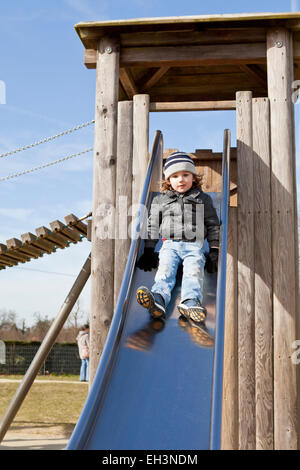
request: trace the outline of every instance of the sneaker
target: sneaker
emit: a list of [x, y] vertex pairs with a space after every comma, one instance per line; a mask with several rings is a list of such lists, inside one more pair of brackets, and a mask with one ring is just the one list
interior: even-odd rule
[[163, 297], [159, 294], [151, 292], [147, 287], [142, 286], [138, 288], [136, 293], [137, 301], [139, 304], [148, 310], [150, 315], [154, 318], [159, 318], [165, 316], [165, 305]]
[[202, 306], [198, 300], [189, 299], [180, 303], [177, 308], [178, 308], [180, 314], [184, 316], [185, 318], [193, 320], [196, 323], [201, 323], [205, 321], [207, 313], [206, 309]]

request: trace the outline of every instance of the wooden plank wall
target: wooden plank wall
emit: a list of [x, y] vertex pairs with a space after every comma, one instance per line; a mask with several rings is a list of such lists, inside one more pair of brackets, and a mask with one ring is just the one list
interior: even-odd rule
[[222, 425], [222, 435], [221, 446], [223, 450], [232, 450], [238, 449], [238, 441], [239, 433], [238, 420], [239, 416], [238, 411], [238, 323], [237, 289], [238, 287], [237, 280], [237, 252], [238, 254], [237, 231], [238, 227], [237, 220], [237, 207], [230, 207], [228, 215], [228, 235], [227, 256], [226, 301], [226, 310], [224, 352], [223, 396]]
[[252, 115], [252, 92], [239, 92], [236, 97], [237, 144], [238, 162], [238, 186], [239, 190], [238, 217], [238, 333], [238, 369], [239, 391], [239, 448], [244, 449], [255, 449], [255, 345], [254, 340], [255, 336], [254, 295], [254, 193]]
[[296, 322], [299, 314], [296, 297], [299, 287], [296, 283], [298, 267], [297, 252], [297, 213], [296, 208], [294, 127], [293, 104], [291, 98], [291, 92], [293, 81], [293, 48], [291, 32], [284, 28], [274, 27], [267, 32], [267, 50], [268, 84], [270, 104], [271, 148], [271, 164], [272, 168], [271, 189], [272, 214], [273, 276], [274, 365], [274, 444], [276, 449], [297, 449], [298, 441], [299, 410], [297, 410], [297, 367], [291, 358], [293, 351], [293, 344], [297, 337]]
[[[265, 450], [297, 448], [296, 426], [295, 419], [296, 408], [295, 391], [297, 387], [294, 374], [282, 374], [281, 380], [273, 374], [283, 361], [288, 362], [288, 369], [292, 370], [293, 365], [289, 351], [295, 338], [295, 323], [288, 333], [280, 326], [283, 320], [276, 311], [278, 307], [274, 301], [279, 282], [275, 277], [279, 275], [274, 266], [274, 257], [279, 257], [279, 250], [274, 244], [278, 237], [277, 221], [281, 212], [285, 212], [285, 206], [274, 205], [274, 194], [272, 199], [274, 180], [271, 162], [271, 133], [278, 132], [278, 128], [272, 128], [270, 100], [266, 98], [252, 98], [251, 92], [239, 92], [236, 97], [237, 113], [237, 164], [238, 208], [231, 207], [229, 211], [229, 232], [228, 247], [224, 369], [223, 398], [223, 424], [222, 447], [226, 449], [261, 449]], [[288, 407], [293, 402], [293, 412], [280, 421], [281, 411], [275, 411], [283, 400], [282, 406]], [[283, 281], [288, 266], [280, 271], [280, 277]], [[286, 218], [287, 230], [293, 220]], [[295, 289], [291, 288], [289, 296], [295, 296]], [[293, 419], [293, 425], [283, 424]], [[283, 167], [288, 161], [280, 159]], [[290, 308], [291, 324], [294, 314]], [[292, 259], [290, 271], [294, 269]], [[285, 437], [292, 433], [289, 440]]]
[[274, 445], [273, 438], [274, 425], [273, 420], [273, 343], [272, 284], [272, 248], [271, 225], [270, 146], [270, 115], [269, 100], [265, 98], [255, 98], [252, 103], [253, 115], [253, 154], [254, 176], [254, 236], [255, 256], [254, 260], [255, 270], [254, 276], [255, 294], [254, 304], [255, 314], [255, 391], [256, 413], [256, 449], [272, 450]]

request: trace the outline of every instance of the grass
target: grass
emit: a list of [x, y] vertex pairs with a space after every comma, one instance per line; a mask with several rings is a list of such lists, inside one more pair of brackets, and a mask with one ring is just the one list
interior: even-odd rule
[[[10, 427], [9, 431], [27, 434], [41, 434], [44, 436], [69, 437], [78, 419], [88, 393], [88, 387], [87, 383], [79, 383], [79, 376], [38, 376], [37, 380], [52, 382], [43, 383], [35, 382], [32, 386], [21, 406], [13, 422]], [[0, 420], [3, 415], [18, 387], [20, 384], [17, 380], [15, 383], [9, 382], [2, 382], [0, 388]], [[5, 376], [1, 375], [0, 379], [18, 380], [22, 378], [21, 376]], [[64, 383], [59, 383], [53, 382], [58, 380]], [[74, 381], [78, 381], [78, 383], [69, 383]]]

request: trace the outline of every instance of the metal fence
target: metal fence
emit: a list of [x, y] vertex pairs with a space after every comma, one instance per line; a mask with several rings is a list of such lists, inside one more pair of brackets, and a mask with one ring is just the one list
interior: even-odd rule
[[[6, 375], [19, 374], [24, 375], [31, 363], [41, 343], [37, 342], [5, 341], [0, 341], [0, 374], [8, 374]], [[40, 371], [40, 374], [46, 375], [51, 374], [79, 374], [81, 362], [79, 357], [77, 344], [69, 343], [56, 343], [51, 350]]]

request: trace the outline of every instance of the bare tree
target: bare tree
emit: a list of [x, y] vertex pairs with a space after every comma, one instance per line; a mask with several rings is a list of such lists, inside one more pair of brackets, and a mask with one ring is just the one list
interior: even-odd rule
[[71, 328], [75, 328], [73, 329], [78, 330], [79, 326], [84, 323], [84, 319], [86, 315], [85, 311], [82, 309], [80, 299], [78, 299], [75, 304], [70, 314], [66, 324], [66, 327]]

